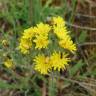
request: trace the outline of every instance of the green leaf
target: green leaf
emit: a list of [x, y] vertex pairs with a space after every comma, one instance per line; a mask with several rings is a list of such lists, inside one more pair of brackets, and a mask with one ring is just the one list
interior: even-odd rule
[[[41, 20], [41, 11], [42, 5], [41, 7], [42, 3], [41, 5], [41, 0], [30, 0], [29, 3], [30, 3], [29, 6], [30, 14], [29, 12], [30, 18], [29, 17], [30, 21], [31, 25], [32, 24], [36, 24], [40, 22]], [[32, 20], [32, 23], [31, 22]]]
[[48, 8], [46, 7], [50, 7], [49, 6], [52, 2], [52, 0], [48, 0], [44, 6], [43, 9]]
[[83, 33], [82, 31], [78, 39], [78, 42], [81, 43], [85, 42], [87, 36], [87, 32], [85, 30]]
[[18, 86], [15, 84], [9, 84], [1, 80], [0, 81], [0, 89], [16, 89]]
[[81, 61], [83, 60], [79, 60], [76, 65], [75, 65], [71, 68], [70, 68], [69, 72], [70, 76], [72, 76], [76, 74], [78, 70], [79, 71], [82, 67], [82, 66], [86, 65]]

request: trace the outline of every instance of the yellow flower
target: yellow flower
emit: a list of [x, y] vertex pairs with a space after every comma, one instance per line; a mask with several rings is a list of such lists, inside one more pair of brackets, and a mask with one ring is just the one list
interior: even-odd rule
[[40, 23], [36, 25], [38, 26], [34, 28], [36, 34], [39, 35], [44, 35], [44, 36], [48, 35], [49, 31], [50, 33], [51, 28], [48, 24]]
[[68, 35], [66, 35], [65, 38], [59, 41], [59, 45], [63, 48], [67, 49], [72, 52], [76, 51], [76, 46]]
[[65, 26], [65, 22], [62, 17], [58, 16], [59, 17], [53, 17], [53, 24], [59, 26]]
[[32, 26], [31, 28], [29, 28], [25, 30], [24, 31], [22, 38], [24, 38], [28, 39], [29, 37], [31, 40], [34, 35], [35, 34], [34, 29]]
[[8, 46], [8, 41], [6, 40], [2, 40], [2, 45], [7, 46]]
[[12, 68], [13, 66], [13, 61], [10, 59], [8, 57], [4, 63], [4, 66], [7, 68]]
[[50, 72], [50, 66], [51, 68], [48, 57], [45, 57], [44, 54], [39, 54], [41, 55], [36, 56], [34, 60], [35, 64], [35, 70], [41, 73], [42, 74], [48, 74], [49, 70]]
[[18, 48], [20, 49], [23, 54], [27, 54], [29, 51], [29, 50], [32, 46], [32, 38], [34, 37], [35, 31], [34, 33], [34, 28], [32, 27], [30, 28], [29, 28], [25, 30], [24, 31], [23, 35], [20, 39], [20, 43]]
[[54, 33], [56, 34], [59, 39], [67, 38], [66, 37], [66, 35], [69, 33], [67, 29], [66, 28], [66, 27], [54, 26], [53, 27]]
[[47, 47], [49, 43], [49, 41], [47, 37], [42, 35], [37, 36], [39, 35], [37, 35], [35, 40], [32, 41], [36, 43], [36, 44], [35, 48], [39, 49], [43, 48], [47, 48]]
[[54, 52], [50, 58], [50, 63], [51, 63], [54, 70], [56, 70], [60, 71], [60, 69], [63, 69], [64, 70], [68, 64], [68, 62], [71, 60], [65, 56], [68, 56], [65, 54], [63, 54], [62, 58], [60, 52], [59, 53], [55, 52]]
[[24, 55], [25, 54], [29, 52], [29, 50], [32, 46], [32, 42], [30, 38], [26, 39], [27, 38], [21, 38], [20, 41], [19, 47], [18, 47], [21, 51]]

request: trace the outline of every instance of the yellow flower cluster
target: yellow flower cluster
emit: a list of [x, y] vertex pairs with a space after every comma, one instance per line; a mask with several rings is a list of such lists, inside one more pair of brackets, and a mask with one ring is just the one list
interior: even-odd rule
[[60, 40], [59, 41], [59, 45], [63, 48], [67, 49], [72, 52], [76, 51], [76, 46], [71, 39], [70, 34], [69, 36], [69, 32], [66, 27], [65, 24], [64, 20], [60, 17], [55, 18], [57, 17], [53, 17], [53, 25], [54, 23], [53, 28], [54, 32]]
[[[49, 43], [48, 36], [49, 30], [50, 32], [51, 27], [47, 24], [40, 23], [39, 25], [38, 23], [36, 27], [32, 27], [28, 29], [24, 30], [23, 36], [20, 38], [20, 41], [19, 48], [23, 54], [29, 53], [29, 50], [32, 46], [32, 42], [34, 42], [36, 44], [35, 48], [38, 49], [46, 48]], [[33, 36], [35, 39], [33, 40]]]
[[7, 68], [12, 68], [13, 66], [13, 61], [11, 59], [7, 58], [4, 63], [4, 66]]
[[[65, 53], [61, 56], [61, 54], [62, 52], [55, 51], [56, 48], [53, 48], [56, 46], [54, 46], [54, 41], [51, 40], [50, 36], [49, 34], [51, 33], [51, 35], [57, 36], [58, 40], [57, 42], [56, 40], [57, 46], [59, 43], [59, 46], [58, 47], [66, 49], [72, 52], [75, 52], [76, 50], [76, 46], [71, 39], [70, 34], [69, 36], [69, 31], [67, 29], [65, 25], [65, 21], [59, 16], [57, 17], [53, 17], [52, 19], [52, 23], [51, 25], [42, 23], [37, 24], [35, 27], [32, 27], [28, 29], [24, 30], [24, 32], [20, 39], [19, 49], [20, 49], [23, 54], [25, 54], [29, 53], [30, 49], [33, 48], [33, 49], [31, 50], [36, 51], [35, 49], [37, 49], [40, 54], [35, 57], [33, 61], [34, 61], [35, 67], [34, 65], [34, 69], [42, 74], [47, 74], [51, 71], [53, 70], [57, 70], [60, 71], [60, 69], [64, 70], [70, 60]], [[46, 50], [50, 51], [50, 48], [47, 47], [49, 47], [48, 44], [50, 44], [50, 45], [55, 52], [50, 52], [50, 55], [46, 53], [46, 56], [45, 54], [46, 48], [49, 48]], [[52, 41], [53, 43], [50, 43], [50, 41]], [[45, 49], [45, 51], [41, 51], [44, 49]]]
[[34, 60], [35, 64], [35, 70], [39, 71], [41, 74], [49, 74], [47, 73], [53, 70], [51, 69], [56, 70], [60, 71], [60, 69], [63, 69], [64, 70], [68, 64], [68, 61], [69, 63], [70, 59], [66, 57], [68, 55], [64, 54], [63, 55], [61, 58], [61, 54], [57, 52], [55, 52], [49, 57], [44, 56], [44, 54], [41, 55], [40, 53], [38, 56], [36, 56]]
[[35, 31], [36, 35], [34, 40], [32, 41], [36, 43], [35, 49], [36, 47], [36, 49], [47, 48], [47, 47], [49, 43], [48, 36], [49, 31], [50, 33], [51, 27], [47, 24], [40, 23], [39, 25], [38, 23], [36, 28], [35, 26]]
[[31, 28], [24, 30], [24, 32], [21, 38], [20, 39], [20, 43], [18, 48], [20, 49], [23, 54], [25, 54], [29, 52], [29, 50], [32, 46], [32, 38], [34, 35], [34, 28], [31, 27]]

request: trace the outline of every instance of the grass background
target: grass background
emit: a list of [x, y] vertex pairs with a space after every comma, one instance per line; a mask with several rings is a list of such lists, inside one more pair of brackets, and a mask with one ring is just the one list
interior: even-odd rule
[[[1, 43], [0, 43], [0, 96], [96, 96], [96, 1], [94, 0], [0, 0], [0, 42], [5, 38], [8, 42], [8, 47], [3, 47]], [[21, 35], [24, 29], [28, 28], [40, 22], [41, 21], [48, 22], [51, 16], [59, 16], [57, 15], [64, 17], [65, 21], [66, 19], [66, 24], [71, 32], [72, 37], [78, 48], [77, 52], [73, 58], [72, 57], [72, 62], [67, 70], [64, 71], [59, 74], [54, 74], [55, 79], [50, 77], [52, 76], [43, 76], [39, 74], [34, 74], [34, 71], [31, 77], [27, 73], [28, 71], [33, 69], [27, 69], [25, 68], [26, 64], [31, 62], [30, 58], [26, 58], [26, 56], [21, 55], [16, 48], [18, 44], [18, 39]], [[8, 56], [13, 59], [15, 63], [19, 67], [15, 70], [7, 70], [7, 69], [3, 67], [3, 63], [4, 59]], [[25, 66], [20, 66], [23, 64]]]

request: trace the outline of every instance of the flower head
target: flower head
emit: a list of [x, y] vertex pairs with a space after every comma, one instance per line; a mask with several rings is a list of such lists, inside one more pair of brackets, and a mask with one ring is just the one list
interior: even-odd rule
[[76, 46], [68, 35], [66, 35], [65, 38], [59, 41], [59, 45], [63, 48], [70, 50], [71, 52], [75, 52], [76, 50]]
[[35, 40], [32, 41], [36, 43], [36, 44], [35, 48], [39, 49], [43, 48], [47, 48], [47, 47], [49, 43], [49, 41], [47, 37], [42, 35], [37, 36], [39, 35], [37, 35]]
[[65, 56], [68, 56], [65, 54], [63, 54], [62, 58], [60, 52], [59, 53], [55, 52], [54, 52], [50, 58], [50, 63], [51, 63], [54, 70], [56, 70], [60, 71], [60, 69], [63, 69], [64, 70], [66, 66], [67, 66], [69, 61], [71, 60]]
[[67, 38], [66, 37], [66, 36], [69, 32], [66, 28], [66, 27], [54, 26], [53, 27], [54, 33], [56, 34], [59, 39]]
[[35, 33], [38, 35], [44, 35], [44, 36], [48, 35], [49, 31], [50, 33], [51, 28], [48, 24], [41, 23], [37, 24], [37, 26], [35, 28]]
[[44, 54], [39, 54], [41, 55], [36, 56], [34, 60], [35, 64], [35, 70], [36, 70], [42, 74], [48, 74], [49, 70], [50, 72], [50, 66], [51, 68], [48, 57], [45, 57]]
[[59, 26], [65, 26], [65, 22], [62, 17], [58, 16], [59, 17], [55, 17], [51, 18], [53, 19], [53, 24]]
[[34, 36], [34, 28], [32, 27], [30, 28], [29, 28], [25, 30], [24, 31], [24, 32], [21, 38], [20, 39], [20, 43], [18, 49], [20, 49], [23, 54], [27, 54], [29, 51], [29, 50], [32, 46], [32, 39]]
[[4, 63], [4, 66], [7, 68], [12, 68], [13, 66], [13, 61], [11, 59], [7, 58]]
[[27, 38], [31, 39], [32, 39], [32, 38], [34, 35], [35, 34], [34, 29], [33, 27], [26, 29], [25, 28], [22, 38], [24, 38], [29, 39]]
[[7, 40], [2, 40], [2, 44], [5, 45], [6, 45], [7, 42], [8, 44]]
[[29, 52], [29, 50], [32, 46], [32, 44], [31, 39], [27, 38], [29, 39], [25, 38], [21, 38], [20, 41], [19, 47], [18, 48], [20, 49], [23, 54], [25, 54]]

